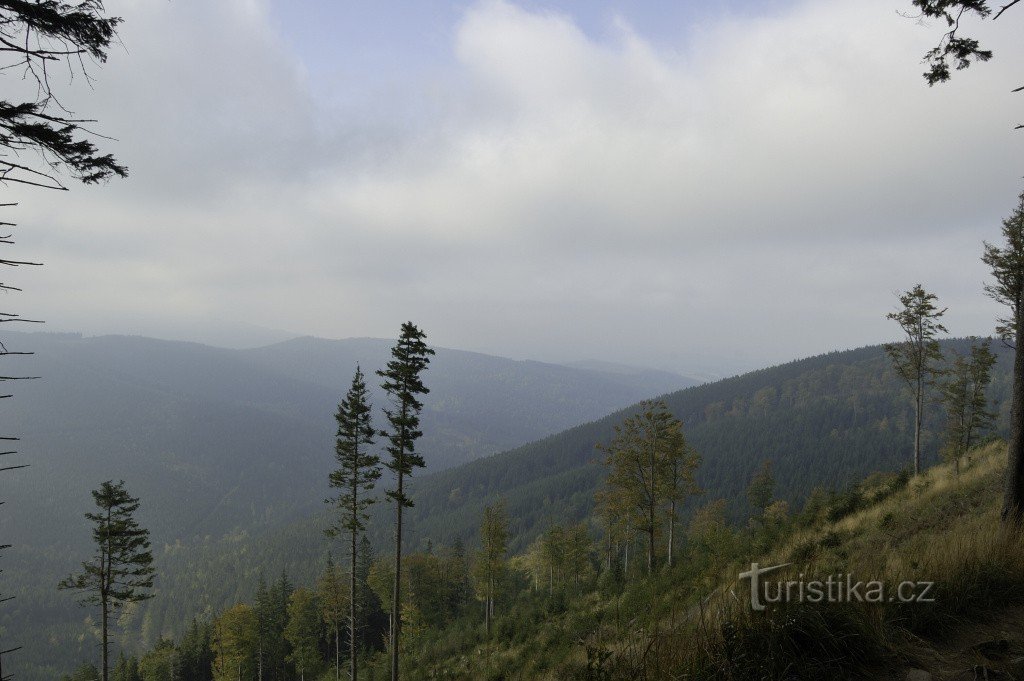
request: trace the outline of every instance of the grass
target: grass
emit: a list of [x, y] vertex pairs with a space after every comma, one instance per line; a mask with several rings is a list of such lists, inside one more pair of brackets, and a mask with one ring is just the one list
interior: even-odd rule
[[[488, 642], [471, 626], [451, 628], [424, 642], [412, 679], [541, 679], [577, 681], [655, 681], [721, 679], [728, 681], [764, 681], [770, 679], [858, 679], [903, 678], [902, 668], [934, 665], [936, 647], [1010, 606], [1024, 604], [1024, 534], [1006, 531], [999, 521], [1006, 447], [994, 442], [972, 453], [972, 462], [955, 474], [951, 465], [939, 465], [914, 478], [897, 474], [874, 475], [812, 511], [770, 527], [734, 532], [713, 548], [691, 543], [673, 569], [623, 583], [605, 578], [555, 594], [521, 591], [496, 624], [496, 636]], [[736, 578], [754, 559], [762, 565], [790, 563], [789, 579], [802, 573], [806, 579], [848, 572], [861, 581], [879, 580], [891, 588], [902, 581], [934, 582], [932, 603], [794, 603], [771, 605], [766, 612], [753, 612], [749, 605], [749, 583]]]
[[[771, 550], [757, 557], [763, 566], [794, 562], [785, 579], [803, 574], [805, 580], [849, 573], [862, 581], [879, 580], [890, 589], [903, 581], [932, 582], [933, 602], [835, 603], [793, 603], [770, 606], [767, 612], [754, 612], [747, 604], [749, 585], [734, 578], [750, 564], [738, 561], [725, 571], [718, 590], [680, 621], [638, 625], [630, 636], [604, 634], [612, 641], [598, 671], [576, 678], [639, 679], [726, 679], [730, 680], [879, 678], [894, 670], [924, 663], [924, 651], [1008, 606], [1024, 603], [1024, 534], [1004, 528], [999, 520], [1005, 452], [1002, 444], [991, 444], [973, 453], [972, 464], [956, 475], [950, 465], [935, 466], [911, 481], [896, 475], [874, 476], [852, 490], [836, 496], [815, 522], [799, 530], [793, 523]], [[670, 593], [672, 598], [685, 598], [685, 589]]]

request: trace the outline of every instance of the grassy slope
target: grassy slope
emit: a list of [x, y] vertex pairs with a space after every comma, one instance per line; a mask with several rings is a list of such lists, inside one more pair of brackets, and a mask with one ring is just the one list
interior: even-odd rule
[[[960, 675], [977, 664], [1012, 675], [1024, 672], [1024, 663], [1008, 661], [1024, 655], [1024, 538], [1003, 532], [998, 520], [1005, 448], [995, 443], [974, 452], [972, 463], [957, 476], [949, 465], [938, 465], [903, 487], [895, 476], [871, 476], [847, 495], [756, 535], [741, 531], [709, 553], [694, 536], [674, 571], [616, 588], [592, 581], [590, 589], [551, 597], [522, 592], [505, 615], [515, 625], [497, 627], [497, 636], [489, 643], [463, 631], [442, 632], [414, 647], [415, 678], [534, 679], [702, 679], [905, 678], [907, 668], [925, 668], [939, 678], [974, 678]], [[879, 579], [891, 586], [905, 580], [934, 581], [935, 603], [813, 604], [770, 606], [766, 613], [753, 613], [746, 604], [750, 583], [736, 579], [753, 557], [763, 565], [793, 562], [789, 579], [802, 572], [807, 579], [848, 572], [863, 580]], [[985, 650], [985, 641], [1006, 639], [1007, 649]]]

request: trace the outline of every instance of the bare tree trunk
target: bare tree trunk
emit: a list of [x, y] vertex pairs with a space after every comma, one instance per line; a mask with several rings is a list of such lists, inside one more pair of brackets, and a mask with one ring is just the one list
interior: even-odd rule
[[674, 498], [671, 503], [670, 518], [669, 517], [668, 550], [668, 567], [672, 568], [674, 563], [673, 559], [674, 555], [674, 528], [676, 513], [676, 501]]
[[395, 568], [392, 611], [391, 642], [392, 647], [391, 654], [391, 681], [399, 681], [399, 652], [398, 648], [400, 637], [401, 621], [400, 617], [401, 597], [402, 517], [403, 476], [400, 468], [398, 475], [398, 481], [397, 490], [398, 498], [396, 502], [396, 545]]
[[653, 513], [650, 521], [650, 528], [648, 532], [649, 536], [647, 561], [648, 575], [653, 573], [654, 558], [655, 546], [654, 547], [655, 539], [655, 531]]
[[[350, 603], [349, 624], [350, 646], [350, 675], [351, 681], [357, 681], [357, 649], [356, 640], [357, 622], [356, 618], [357, 608], [356, 600], [357, 594], [356, 568], [357, 562], [357, 541], [358, 511], [358, 470], [352, 470], [352, 516], [350, 558]], [[354, 459], [358, 461], [358, 444], [356, 452]], [[336, 643], [336, 657], [337, 655], [337, 641]]]
[[624, 543], [624, 579], [628, 579], [629, 563], [629, 548], [630, 542], [628, 538]]
[[108, 506], [106, 513], [107, 540], [101, 556], [102, 586], [101, 590], [102, 624], [102, 681], [108, 681], [109, 675], [109, 651], [108, 630], [109, 608], [109, 592], [112, 579], [111, 538], [110, 528], [112, 515], [112, 510]]
[[489, 577], [488, 582], [487, 593], [485, 599], [485, 634], [489, 640], [491, 633], [492, 598], [493, 582]]
[[1010, 438], [1008, 448], [1008, 465], [1005, 497], [1002, 518], [1005, 523], [1020, 525], [1024, 522], [1024, 348], [1021, 343], [1024, 339], [1024, 306], [1018, 301], [1016, 313], [1015, 349], [1012, 396], [1010, 415]]
[[915, 476], [920, 474], [921, 454], [921, 430], [922, 424], [923, 380], [919, 374], [917, 381], [916, 399], [915, 408], [915, 429], [914, 452], [914, 472]]
[[104, 593], [102, 597], [102, 681], [108, 681], [108, 656], [109, 652], [108, 647], [108, 606], [107, 597]]

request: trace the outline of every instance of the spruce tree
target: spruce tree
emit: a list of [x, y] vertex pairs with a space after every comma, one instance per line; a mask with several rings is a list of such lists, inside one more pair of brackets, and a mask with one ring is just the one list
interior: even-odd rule
[[435, 354], [424, 342], [425, 334], [410, 321], [402, 325], [399, 338], [391, 351], [392, 358], [385, 369], [376, 373], [383, 379], [382, 387], [389, 397], [391, 409], [384, 409], [389, 428], [381, 433], [388, 441], [387, 450], [389, 457], [385, 464], [395, 477], [395, 488], [387, 491], [387, 497], [396, 504], [394, 585], [391, 603], [392, 610], [390, 644], [392, 681], [399, 681], [399, 646], [401, 627], [402, 531], [403, 509], [414, 504], [405, 491], [405, 478], [413, 474], [414, 468], [424, 467], [424, 460], [415, 450], [416, 440], [423, 434], [419, 429], [419, 416], [423, 406], [418, 397], [429, 392], [422, 382], [421, 375], [428, 367], [431, 356]]
[[109, 620], [127, 605], [150, 599], [154, 578], [154, 570], [148, 530], [139, 526], [134, 516], [139, 507], [139, 500], [128, 493], [122, 480], [115, 484], [111, 481], [104, 482], [99, 489], [92, 492], [98, 511], [84, 515], [94, 525], [92, 533], [97, 553], [91, 561], [82, 562], [82, 573], [69, 576], [59, 583], [58, 589], [69, 589], [81, 593], [80, 604], [84, 606], [99, 606], [101, 611], [101, 680], [109, 680]]
[[937, 296], [927, 292], [919, 284], [899, 296], [901, 307], [886, 316], [898, 323], [905, 337], [899, 342], [884, 345], [886, 352], [892, 362], [897, 374], [913, 392], [915, 408], [913, 464], [915, 476], [921, 472], [921, 434], [926, 388], [941, 371], [942, 355], [937, 338], [937, 334], [946, 332], [946, 328], [938, 321], [947, 309], [939, 309], [936, 304]]
[[198, 622], [194, 617], [189, 628], [183, 636], [177, 648], [178, 652], [178, 672], [180, 677], [179, 681], [210, 681], [214, 656], [212, 645], [212, 628], [208, 622]]
[[1004, 341], [1015, 350], [1010, 418], [1010, 436], [1008, 448], [1009, 462], [1002, 515], [1004, 522], [1019, 524], [1024, 523], [1024, 353], [1021, 349], [1024, 338], [1024, 191], [1018, 197], [1018, 205], [1012, 214], [1003, 221], [1002, 232], [1005, 244], [1001, 247], [985, 242], [982, 260], [991, 268], [995, 283], [985, 287], [986, 293], [995, 300], [1008, 308], [1008, 315], [998, 321], [997, 331]]
[[357, 681], [357, 647], [359, 624], [357, 589], [358, 538], [365, 528], [366, 508], [376, 500], [369, 496], [381, 474], [379, 457], [367, 450], [374, 440], [375, 430], [372, 424], [371, 410], [361, 369], [357, 366], [349, 391], [339, 405], [335, 418], [338, 424], [335, 447], [338, 468], [330, 474], [329, 486], [340, 491], [337, 497], [327, 500], [339, 510], [340, 518], [328, 531], [329, 536], [347, 535], [350, 544], [349, 607], [350, 679]]

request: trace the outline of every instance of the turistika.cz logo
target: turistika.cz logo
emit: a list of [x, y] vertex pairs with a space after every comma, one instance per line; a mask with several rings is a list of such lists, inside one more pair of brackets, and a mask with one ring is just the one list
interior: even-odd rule
[[888, 589], [886, 583], [876, 580], [866, 582], [857, 580], [852, 574], [840, 573], [828, 576], [824, 579], [806, 579], [802, 572], [796, 580], [772, 581], [762, 579], [765, 575], [792, 565], [791, 563], [764, 567], [752, 562], [750, 571], [740, 573], [739, 577], [750, 581], [751, 608], [756, 611], [766, 611], [766, 604], [791, 603], [836, 603], [935, 602], [932, 593], [934, 582], [918, 581], [903, 581], [897, 584], [894, 589]]

